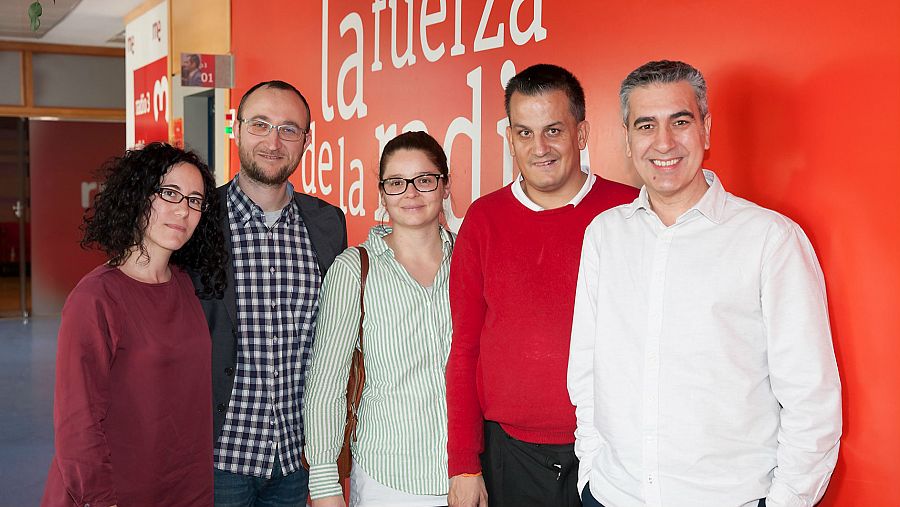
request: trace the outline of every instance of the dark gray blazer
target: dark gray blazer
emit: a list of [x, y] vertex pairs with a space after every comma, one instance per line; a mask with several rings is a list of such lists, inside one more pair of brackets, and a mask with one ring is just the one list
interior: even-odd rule
[[[207, 319], [212, 339], [212, 382], [213, 438], [215, 442], [221, 432], [232, 393], [236, 363], [237, 337], [236, 302], [233, 264], [229, 263], [226, 273], [227, 280], [223, 299], [201, 299], [200, 302]], [[323, 277], [337, 255], [347, 248], [347, 237], [345, 216], [340, 209], [318, 198], [295, 192], [294, 199], [298, 206], [317, 257], [320, 272]], [[231, 258], [231, 239], [227, 208], [227, 184], [218, 189], [222, 215], [221, 229], [223, 233], [226, 253]], [[194, 277], [195, 286], [199, 285], [199, 279]]]

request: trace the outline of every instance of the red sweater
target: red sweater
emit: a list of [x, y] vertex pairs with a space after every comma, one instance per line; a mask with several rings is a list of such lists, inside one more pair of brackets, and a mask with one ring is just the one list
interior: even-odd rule
[[591, 190], [578, 205], [537, 212], [528, 209], [516, 199], [508, 186], [479, 199], [470, 206], [455, 245], [450, 272], [450, 297], [453, 325], [453, 339], [446, 371], [449, 422], [448, 447], [450, 476], [481, 471], [479, 455], [483, 450], [483, 423], [485, 419], [497, 422], [513, 437], [526, 442], [552, 444], [573, 443], [576, 424], [575, 413], [567, 392], [566, 376], [577, 273], [585, 227], [603, 210], [635, 200], [637, 189], [598, 178]]
[[170, 281], [156, 284], [137, 281], [117, 269], [104, 264], [85, 276], [70, 294], [63, 309], [59, 331], [54, 406], [55, 449], [41, 505], [45, 507], [106, 506], [151, 507], [213, 507], [213, 459], [211, 375], [211, 340], [205, 318], [188, 274], [174, 265]]

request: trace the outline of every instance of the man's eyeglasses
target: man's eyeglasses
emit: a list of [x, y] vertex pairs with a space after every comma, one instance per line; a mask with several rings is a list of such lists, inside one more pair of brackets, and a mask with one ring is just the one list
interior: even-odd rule
[[194, 210], [201, 212], [206, 211], [207, 202], [203, 197], [195, 196], [186, 196], [177, 190], [167, 187], [161, 187], [156, 190], [156, 194], [165, 201], [176, 204], [180, 203], [187, 198], [188, 207]]
[[279, 125], [274, 125], [261, 119], [238, 119], [241, 123], [245, 124], [249, 133], [258, 136], [267, 136], [272, 129], [275, 129], [279, 138], [284, 141], [298, 141], [304, 138], [308, 130], [291, 124]]
[[437, 190], [438, 182], [442, 179], [447, 177], [442, 174], [425, 174], [410, 178], [388, 178], [380, 181], [380, 184], [386, 195], [399, 195], [404, 193], [411, 182], [418, 192], [431, 192]]

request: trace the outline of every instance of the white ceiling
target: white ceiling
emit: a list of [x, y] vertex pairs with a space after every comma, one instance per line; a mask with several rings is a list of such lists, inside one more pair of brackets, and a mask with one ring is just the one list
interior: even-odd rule
[[146, 0], [55, 0], [41, 0], [43, 11], [41, 18], [41, 27], [36, 33], [31, 32], [27, 9], [34, 0], [0, 0], [0, 40], [12, 40], [45, 43], [113, 47], [123, 47], [124, 16], [142, 4]]

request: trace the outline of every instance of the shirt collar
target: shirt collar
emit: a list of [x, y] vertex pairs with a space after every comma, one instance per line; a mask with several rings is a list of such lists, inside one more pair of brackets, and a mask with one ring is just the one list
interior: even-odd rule
[[[718, 224], [724, 220], [725, 207], [727, 194], [720, 180], [713, 171], [703, 169], [703, 174], [709, 187], [699, 201], [681, 216], [687, 215], [691, 210], [696, 210], [712, 222]], [[646, 185], [642, 186], [638, 196], [633, 202], [626, 207], [625, 218], [630, 218], [639, 210], [652, 211], [649, 200]]]
[[[245, 224], [255, 217], [260, 218], [258, 219], [265, 223], [264, 211], [248, 196], [244, 192], [238, 183], [239, 172], [229, 184], [227, 190], [227, 195], [229, 212], [234, 221], [240, 223]], [[292, 185], [288, 182], [287, 191], [289, 198], [288, 204], [281, 211], [281, 220], [289, 225], [293, 224], [297, 214], [295, 202], [293, 198], [294, 191]]]
[[721, 223], [724, 219], [726, 200], [726, 192], [721, 182], [714, 172], [709, 170], [703, 170], [704, 176], [709, 187], [701, 198], [691, 209], [696, 209], [709, 220], [717, 224]]
[[[367, 239], [364, 245], [372, 255], [381, 255], [391, 251], [383, 238], [392, 232], [392, 227], [380, 224], [371, 228]], [[450, 232], [441, 226], [439, 230], [442, 241], [442, 246], [445, 258], [452, 252], [453, 240]]]
[[[521, 173], [510, 187], [516, 199], [527, 208], [533, 211], [545, 211], [545, 209], [529, 198], [523, 189], [521, 183], [524, 179]], [[590, 191], [597, 177], [590, 172], [590, 168], [586, 166], [581, 166], [581, 171], [588, 176], [579, 191], [566, 205], [577, 206]]]
[[631, 203], [625, 206], [624, 210], [625, 212], [625, 218], [630, 218], [639, 210], [651, 211], [648, 194], [647, 195], [646, 185], [643, 185], [640, 190], [637, 198]]

